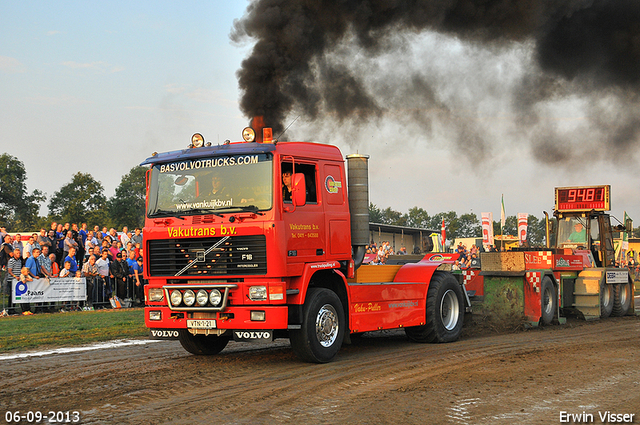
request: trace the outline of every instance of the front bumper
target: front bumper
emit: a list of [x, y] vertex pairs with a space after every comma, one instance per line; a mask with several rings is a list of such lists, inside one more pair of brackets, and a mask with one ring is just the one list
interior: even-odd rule
[[[215, 320], [215, 329], [240, 329], [244, 330], [255, 329], [259, 330], [272, 329], [288, 329], [288, 306], [266, 306], [256, 305], [254, 306], [229, 306], [222, 312], [188, 311], [172, 310], [165, 306], [145, 306], [145, 323], [148, 328], [157, 329], [188, 329], [188, 320], [203, 319]], [[251, 320], [251, 312], [264, 312], [264, 320]], [[158, 317], [160, 320], [151, 320], [150, 316]]]

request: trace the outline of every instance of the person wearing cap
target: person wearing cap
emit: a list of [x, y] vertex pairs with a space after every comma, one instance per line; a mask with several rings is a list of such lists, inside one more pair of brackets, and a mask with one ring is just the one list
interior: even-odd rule
[[576, 222], [574, 225], [574, 229], [572, 233], [570, 235], [568, 239], [568, 242], [582, 243], [586, 242], [586, 230], [581, 222]]

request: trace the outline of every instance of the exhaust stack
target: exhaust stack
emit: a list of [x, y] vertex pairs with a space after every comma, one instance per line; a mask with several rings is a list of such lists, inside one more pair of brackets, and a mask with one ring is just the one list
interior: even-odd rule
[[369, 210], [368, 171], [368, 155], [353, 154], [347, 156], [348, 178], [348, 194], [351, 219], [351, 236], [354, 260], [356, 270], [362, 263], [366, 250], [366, 246], [369, 242]]

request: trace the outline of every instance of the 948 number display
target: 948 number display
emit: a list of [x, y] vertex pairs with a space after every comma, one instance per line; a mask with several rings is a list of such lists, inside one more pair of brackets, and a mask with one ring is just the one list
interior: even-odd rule
[[14, 411], [7, 411], [5, 414], [5, 421], [8, 423], [17, 423], [21, 422], [34, 423], [39, 423], [43, 422], [48, 423], [80, 423], [80, 412], [76, 411], [49, 411], [45, 412], [39, 411], [30, 411], [26, 412]]

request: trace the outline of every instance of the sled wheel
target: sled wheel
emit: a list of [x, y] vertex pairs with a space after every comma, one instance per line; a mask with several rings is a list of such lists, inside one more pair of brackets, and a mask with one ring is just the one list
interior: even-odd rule
[[552, 323], [557, 307], [557, 303], [558, 301], [555, 287], [551, 279], [547, 276], [543, 278], [541, 285], [541, 323], [544, 325], [548, 325]]
[[604, 319], [608, 317], [612, 314], [614, 302], [614, 292], [613, 285], [607, 285], [603, 279], [600, 286], [600, 301], [601, 313], [600, 317]]
[[620, 284], [614, 285], [614, 295], [613, 308], [612, 315], [618, 317], [626, 315], [628, 312], [630, 307], [633, 294], [631, 287], [631, 282], [626, 284]]
[[341, 301], [333, 291], [323, 288], [309, 288], [303, 308], [303, 317], [301, 329], [290, 331], [290, 338], [293, 351], [301, 360], [317, 363], [327, 363], [333, 359], [341, 347], [346, 326], [344, 313]]
[[456, 341], [459, 337], [462, 329], [464, 318], [464, 304], [462, 290], [458, 282], [451, 274], [436, 272], [433, 276], [428, 289], [427, 298], [426, 321], [426, 325], [405, 328], [405, 332], [408, 338], [417, 342], [449, 342]]
[[230, 339], [228, 336], [204, 335], [194, 335], [185, 329], [179, 331], [178, 339], [185, 350], [194, 355], [214, 355], [220, 353], [226, 346]]

